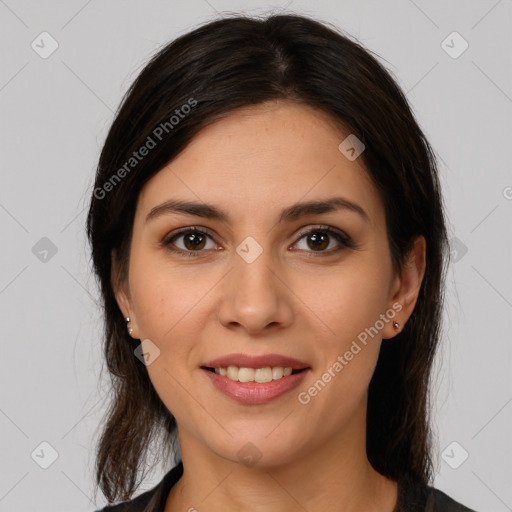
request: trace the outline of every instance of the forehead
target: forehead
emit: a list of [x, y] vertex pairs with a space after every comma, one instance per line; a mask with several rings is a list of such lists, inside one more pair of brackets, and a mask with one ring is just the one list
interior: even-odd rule
[[269, 211], [294, 203], [339, 195], [363, 205], [371, 216], [379, 215], [384, 210], [377, 192], [360, 157], [352, 162], [339, 151], [338, 146], [350, 133], [326, 113], [305, 105], [280, 101], [238, 109], [217, 120], [197, 134], [181, 153], [148, 181], [140, 195], [138, 209], [144, 215], [157, 204], [173, 198], [201, 201], [222, 205], [238, 219], [249, 218], [258, 212]]

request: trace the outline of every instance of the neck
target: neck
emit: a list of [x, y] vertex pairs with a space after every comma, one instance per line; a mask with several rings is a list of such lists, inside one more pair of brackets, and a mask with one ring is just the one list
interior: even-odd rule
[[397, 484], [375, 471], [366, 457], [365, 432], [358, 421], [354, 429], [346, 428], [327, 443], [318, 442], [311, 446], [304, 447], [288, 462], [249, 467], [220, 457], [193, 438], [180, 432], [180, 442], [184, 474], [170, 492], [167, 502], [165, 512], [189, 510], [249, 510], [253, 512], [265, 512], [279, 510], [285, 512], [293, 512], [300, 510], [329, 512], [334, 511], [354, 512], [362, 510], [369, 512], [393, 512], [397, 499]]

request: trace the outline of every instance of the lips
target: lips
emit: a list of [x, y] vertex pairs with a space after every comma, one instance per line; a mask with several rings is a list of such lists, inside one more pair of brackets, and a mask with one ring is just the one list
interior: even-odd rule
[[272, 367], [288, 367], [293, 369], [291, 370], [301, 370], [311, 368], [308, 364], [302, 361], [279, 354], [267, 354], [259, 356], [253, 356], [246, 354], [239, 353], [237, 354], [231, 354], [206, 362], [200, 366], [204, 368], [208, 369], [232, 366], [257, 369], [257, 368]]
[[[253, 356], [246, 354], [231, 354], [204, 363], [201, 367], [204, 373], [216, 389], [231, 399], [245, 405], [254, 405], [267, 403], [289, 393], [301, 383], [311, 368], [307, 363], [287, 356], [276, 354], [267, 354], [259, 356]], [[257, 382], [242, 382], [228, 378], [227, 376], [216, 373], [215, 369], [229, 372], [232, 367], [245, 370], [250, 369], [257, 371], [261, 368], [265, 368], [268, 375], [269, 368], [281, 374], [269, 381], [264, 379]], [[292, 373], [283, 372], [285, 368]]]
[[298, 373], [292, 374], [270, 382], [265, 383], [233, 381], [226, 377], [203, 369], [203, 373], [215, 388], [230, 399], [244, 405], [261, 405], [277, 399], [289, 393], [301, 384], [309, 372], [309, 369], [297, 370]]

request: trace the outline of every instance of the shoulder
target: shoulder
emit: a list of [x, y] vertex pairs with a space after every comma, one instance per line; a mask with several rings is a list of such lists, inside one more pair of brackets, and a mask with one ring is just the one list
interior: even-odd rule
[[103, 508], [96, 511], [97, 512], [142, 512], [147, 506], [153, 497], [156, 489], [152, 489], [132, 499], [114, 504], [112, 505], [108, 505]]
[[430, 486], [426, 505], [425, 512], [475, 512], [475, 511], [458, 502], [443, 492]]
[[181, 460], [178, 464], [165, 474], [161, 481], [153, 488], [129, 500], [113, 504], [108, 505], [101, 509], [94, 511], [97, 512], [159, 512], [164, 509], [167, 498], [170, 491], [173, 486], [183, 474], [183, 466]]
[[440, 490], [419, 481], [414, 478], [409, 473], [405, 473], [400, 476], [398, 487], [398, 498], [397, 505], [393, 512], [476, 512], [455, 500]]

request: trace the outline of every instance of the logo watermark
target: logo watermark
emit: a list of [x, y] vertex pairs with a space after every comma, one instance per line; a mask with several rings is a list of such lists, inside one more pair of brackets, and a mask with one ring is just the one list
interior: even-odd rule
[[158, 126], [156, 126], [146, 140], [138, 150], [133, 152], [131, 157], [104, 183], [102, 187], [97, 187], [94, 191], [94, 197], [99, 200], [103, 199], [106, 195], [114, 189], [116, 185], [120, 183], [122, 179], [134, 169], [165, 136], [173, 130], [176, 125], [191, 112], [192, 108], [197, 105], [197, 101], [193, 98], [189, 98], [186, 103], [174, 111], [176, 115], [172, 115], [168, 121], [161, 122]]
[[395, 317], [397, 312], [401, 311], [403, 307], [400, 303], [394, 303], [385, 313], [380, 315], [372, 327], [366, 328], [357, 335], [357, 340], [353, 340], [349, 349], [342, 355], [338, 355], [337, 359], [332, 363], [317, 381], [305, 391], [300, 392], [297, 397], [299, 402], [303, 405], [309, 404], [313, 396], [314, 397], [345, 368], [354, 357], [356, 355], [360, 353], [362, 349], [361, 345], [366, 346], [368, 342], [368, 335], [372, 338], [380, 332], [384, 327], [388, 323]]

